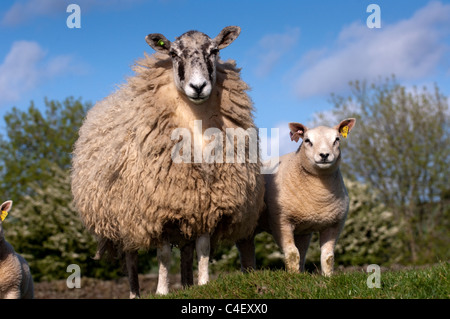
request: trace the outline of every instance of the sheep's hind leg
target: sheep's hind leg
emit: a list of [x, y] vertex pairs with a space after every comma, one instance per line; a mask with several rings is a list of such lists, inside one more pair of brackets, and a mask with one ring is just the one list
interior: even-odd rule
[[308, 234], [302, 235], [296, 235], [294, 236], [295, 240], [295, 244], [299, 252], [300, 256], [300, 272], [304, 272], [305, 270], [305, 265], [306, 255], [310, 242], [312, 235], [312, 233]]
[[162, 295], [168, 294], [169, 290], [169, 277], [168, 277], [170, 265], [171, 257], [171, 250], [170, 243], [166, 240], [164, 240], [161, 245], [157, 246], [157, 255], [159, 268], [158, 283], [156, 293]]
[[193, 254], [195, 246], [195, 242], [194, 241], [190, 241], [180, 247], [181, 270], [181, 282], [183, 287], [193, 286]]
[[241, 271], [244, 272], [248, 272], [248, 271], [256, 268], [255, 249], [254, 239], [255, 235], [253, 235], [249, 237], [250, 238], [239, 240], [236, 244], [236, 245], [239, 251], [240, 260], [241, 264]]
[[125, 256], [126, 260], [126, 266], [128, 274], [128, 278], [130, 287], [130, 299], [135, 299], [140, 298], [140, 292], [138, 274], [138, 253], [137, 251], [133, 251], [131, 252], [126, 252]]
[[210, 246], [210, 238], [209, 234], [202, 234], [196, 241], [196, 248], [198, 260], [198, 284], [201, 285], [208, 283], [209, 279], [208, 266], [209, 268]]

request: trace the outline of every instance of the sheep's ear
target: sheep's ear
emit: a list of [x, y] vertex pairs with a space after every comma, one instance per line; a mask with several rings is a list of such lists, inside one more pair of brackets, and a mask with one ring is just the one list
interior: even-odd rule
[[354, 118], [349, 118], [344, 120], [339, 124], [335, 126], [335, 127], [344, 138], [346, 138], [348, 133], [349, 133], [354, 126], [356, 122], [356, 119]]
[[223, 29], [214, 39], [217, 45], [219, 50], [224, 48], [226, 47], [234, 41], [239, 35], [240, 34], [241, 28], [237, 26], [228, 26]]
[[157, 33], [151, 33], [153, 34], [148, 34], [145, 39], [149, 46], [153, 48], [154, 50], [165, 54], [169, 54], [171, 43], [164, 35]]
[[6, 201], [2, 204], [1, 205], [0, 209], [1, 211], [5, 211], [7, 212], [11, 209], [13, 202], [12, 200], [7, 200], [9, 201]]
[[299, 123], [291, 122], [293, 123], [289, 123], [290, 133], [291, 142], [292, 141], [298, 142], [299, 138], [303, 138], [305, 132], [308, 130], [307, 127]]

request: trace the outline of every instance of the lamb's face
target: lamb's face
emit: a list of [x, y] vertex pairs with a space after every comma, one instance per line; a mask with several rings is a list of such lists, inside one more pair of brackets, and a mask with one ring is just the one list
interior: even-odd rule
[[340, 144], [341, 138], [346, 138], [348, 134], [353, 127], [356, 121], [353, 117], [342, 121], [334, 127], [330, 127], [320, 126], [313, 129], [309, 129], [300, 123], [289, 123], [291, 139], [297, 142], [301, 137], [303, 140], [300, 151], [304, 159], [302, 163], [303, 166], [310, 171], [314, 170], [316, 172], [333, 171], [338, 168], [341, 159], [340, 152]]
[[305, 132], [303, 139], [303, 145], [305, 154], [313, 167], [320, 169], [328, 169], [339, 164], [340, 158], [340, 133], [335, 129], [321, 126]]
[[173, 42], [168, 41], [162, 34], [150, 34], [145, 38], [151, 47], [160, 52], [168, 54], [171, 58], [173, 63], [173, 68], [174, 82], [177, 88], [187, 96], [190, 100], [196, 104], [200, 104], [206, 101], [209, 97], [215, 84], [216, 78], [216, 66], [219, 54], [219, 50], [227, 46], [236, 39], [240, 32], [240, 27], [225, 27], [216, 38], [212, 39], [205, 34], [197, 31], [188, 31], [179, 37]]

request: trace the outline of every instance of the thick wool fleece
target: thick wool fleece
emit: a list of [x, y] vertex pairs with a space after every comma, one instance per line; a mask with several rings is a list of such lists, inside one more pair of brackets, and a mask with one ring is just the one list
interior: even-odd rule
[[194, 120], [202, 120], [202, 131], [213, 127], [222, 130], [225, 144], [225, 128], [254, 128], [252, 103], [246, 92], [249, 88], [240, 78], [239, 71], [232, 61], [218, 63], [216, 85], [208, 101], [200, 105], [195, 105], [176, 89], [173, 81], [171, 60], [156, 54], [141, 59], [134, 68], [136, 75], [132, 77], [117, 91], [94, 106], [89, 112], [81, 129], [73, 153], [72, 190], [75, 204], [86, 227], [99, 238], [108, 239], [119, 245], [124, 250], [133, 250], [155, 246], [165, 237], [173, 243], [186, 239], [193, 239], [206, 232], [211, 234], [214, 241], [227, 239], [232, 242], [251, 236], [263, 206], [264, 180], [260, 172], [260, 163], [226, 163], [173, 163], [171, 156], [172, 148], [180, 140], [171, 140], [172, 132], [177, 128], [188, 128], [192, 135], [192, 156], [194, 141]]

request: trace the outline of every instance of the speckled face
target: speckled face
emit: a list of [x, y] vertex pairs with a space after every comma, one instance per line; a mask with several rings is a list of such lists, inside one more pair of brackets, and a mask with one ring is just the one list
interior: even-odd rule
[[225, 48], [237, 38], [240, 32], [240, 28], [235, 26], [230, 26], [224, 28], [214, 40], [200, 31], [189, 31], [185, 33], [172, 42], [166, 39], [163, 35], [158, 33], [150, 34], [145, 38], [147, 42], [154, 50], [167, 54], [171, 57], [173, 64], [174, 81], [177, 88], [187, 96], [190, 100], [196, 104], [200, 104], [204, 102], [209, 98], [216, 80], [216, 64], [218, 60], [219, 50]]
[[185, 93], [188, 98], [193, 102], [199, 104], [207, 100], [210, 95], [216, 79], [216, 65], [218, 58], [219, 50], [217, 44], [205, 34], [195, 31], [190, 31], [177, 38], [171, 45], [169, 54], [173, 61], [174, 81], [178, 89]]

